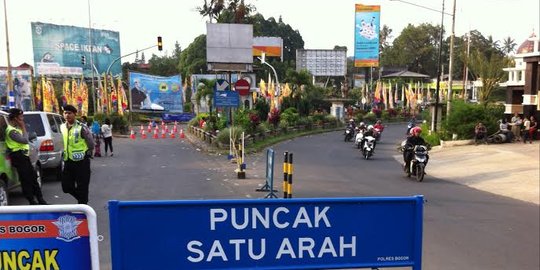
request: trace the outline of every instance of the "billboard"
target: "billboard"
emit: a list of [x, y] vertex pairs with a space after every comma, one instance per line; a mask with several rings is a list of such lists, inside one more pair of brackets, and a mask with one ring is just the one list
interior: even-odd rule
[[380, 6], [376, 5], [371, 6], [367, 5], [355, 4], [355, 37], [354, 56], [355, 60], [354, 65], [356, 67], [379, 67], [379, 42], [380, 20]]
[[129, 72], [129, 81], [131, 101], [131, 110], [151, 110], [158, 111], [183, 112], [183, 93], [180, 75], [165, 77], [143, 74], [144, 73]]
[[280, 37], [253, 37], [253, 56], [261, 56], [264, 51], [266, 57], [279, 57], [283, 60], [283, 39]]
[[211, 23], [207, 23], [206, 53], [208, 69], [216, 71], [239, 71], [246, 72], [252, 70], [253, 57], [252, 53], [253, 47], [253, 25], [249, 24], [233, 24]]
[[[93, 62], [98, 74], [105, 73], [110, 64], [117, 58], [121, 57], [120, 46], [119, 32], [106, 30], [94, 29], [72, 26], [59, 25], [37, 22], [31, 22], [33, 51], [35, 66], [35, 75], [79, 75], [84, 72], [84, 76], [92, 76], [91, 58], [93, 55]], [[121, 64], [118, 62], [111, 67], [110, 72], [114, 75], [121, 73]], [[83, 63], [83, 55], [85, 59]]]
[[[32, 70], [29, 68], [11, 68], [11, 76], [13, 83], [13, 90], [14, 106], [21, 109], [25, 111], [32, 110], [32, 95]], [[0, 97], [2, 98], [6, 97], [7, 83], [7, 67], [0, 67]], [[3, 105], [7, 102], [2, 102]]]
[[298, 71], [306, 69], [314, 76], [343, 76], [347, 73], [346, 54], [347, 50], [316, 50], [296, 49], [296, 70]]
[[180, 201], [108, 201], [111, 238], [112, 269], [310, 269], [367, 268], [412, 266], [416, 270], [421, 269], [422, 247], [423, 196], [407, 197], [365, 198], [310, 198], [279, 200], [206, 200]]

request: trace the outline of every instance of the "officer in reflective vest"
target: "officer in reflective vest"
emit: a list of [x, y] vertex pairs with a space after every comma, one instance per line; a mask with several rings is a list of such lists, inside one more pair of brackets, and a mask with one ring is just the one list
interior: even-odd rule
[[23, 110], [16, 108], [9, 109], [8, 119], [9, 123], [6, 129], [6, 137], [5, 141], [8, 154], [10, 158], [12, 166], [16, 168], [19, 178], [24, 196], [28, 200], [30, 205], [35, 205], [39, 204], [46, 205], [47, 203], [44, 199], [42, 193], [41, 188], [37, 180], [37, 175], [29, 157], [29, 141], [23, 116]]
[[90, 166], [90, 160], [92, 157], [92, 151], [94, 144], [93, 138], [87, 126], [82, 124], [75, 119], [77, 110], [73, 105], [66, 105], [64, 108], [64, 117], [67, 122], [61, 125], [61, 131], [63, 136], [64, 148], [63, 156], [65, 163], [62, 179], [62, 188], [64, 193], [69, 193], [76, 199], [79, 204], [88, 204], [89, 185], [91, 173]]

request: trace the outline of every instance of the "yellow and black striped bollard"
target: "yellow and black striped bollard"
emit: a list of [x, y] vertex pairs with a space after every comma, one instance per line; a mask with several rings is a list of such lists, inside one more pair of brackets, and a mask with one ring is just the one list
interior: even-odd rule
[[288, 198], [292, 198], [293, 176], [293, 153], [289, 153], [288, 173]]
[[283, 173], [283, 198], [288, 198], [288, 159], [288, 152], [285, 152], [284, 154]]

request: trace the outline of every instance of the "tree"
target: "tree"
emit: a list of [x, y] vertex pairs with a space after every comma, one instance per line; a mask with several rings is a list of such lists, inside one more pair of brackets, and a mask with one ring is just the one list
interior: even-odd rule
[[480, 79], [482, 82], [482, 86], [479, 91], [478, 96], [479, 102], [486, 105], [489, 101], [491, 94], [498, 84], [506, 75], [506, 72], [502, 70], [507, 64], [508, 59], [497, 54], [492, 54], [488, 57], [479, 50], [474, 50], [468, 62], [469, 68], [475, 79]]
[[379, 36], [379, 42], [380, 40], [379, 46], [380, 52], [382, 52], [387, 48], [390, 46], [389, 41], [392, 37], [391, 33], [392, 33], [393, 30], [388, 26], [386, 25], [382, 25], [384, 26], [380, 29]]
[[217, 19], [220, 13], [221, 13], [225, 6], [224, 5], [224, 0], [210, 0], [208, 3], [208, 0], [204, 0], [204, 2], [203, 6], [195, 8], [203, 17], [208, 17], [210, 23], [211, 23], [213, 19]]
[[207, 72], [206, 59], [206, 35], [203, 34], [197, 37], [186, 49], [181, 52], [179, 61], [178, 68], [183, 78], [189, 78], [192, 74], [205, 73]]
[[244, 3], [244, 0], [229, 0], [227, 7], [218, 15], [217, 22], [220, 23], [249, 23], [249, 18], [251, 15], [251, 13], [257, 11], [254, 5]]
[[214, 90], [214, 86], [217, 80], [213, 80], [201, 79], [198, 86], [197, 87], [197, 91], [195, 94], [195, 102], [197, 106], [197, 112], [199, 107], [201, 106], [201, 100], [204, 99], [204, 100], [208, 105], [209, 109], [210, 121], [212, 129], [213, 130], [215, 130], [215, 124], [216, 120], [213, 116], [213, 104]]
[[514, 51], [517, 45], [515, 42], [515, 40], [510, 37], [508, 37], [503, 40], [503, 51], [508, 55]]

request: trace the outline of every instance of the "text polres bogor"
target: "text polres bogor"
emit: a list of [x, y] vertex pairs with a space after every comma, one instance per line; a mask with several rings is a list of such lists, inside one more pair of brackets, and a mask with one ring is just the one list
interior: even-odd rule
[[[243, 259], [254, 260], [261, 260], [268, 255], [275, 259], [293, 259], [339, 257], [356, 257], [356, 236], [346, 236], [342, 235], [322, 236], [314, 230], [331, 228], [332, 224], [327, 214], [332, 210], [329, 206], [321, 207], [302, 207], [292, 210], [286, 207], [268, 208], [233, 208], [229, 209], [219, 208], [210, 208], [209, 213], [209, 230], [223, 232], [224, 238], [230, 230], [261, 230], [261, 238], [238, 238], [213, 240], [210, 244], [199, 240], [192, 240], [188, 242], [186, 247], [189, 253], [188, 260], [193, 263], [232, 260], [239, 261]], [[263, 236], [283, 234], [277, 231], [290, 230], [290, 233], [284, 233], [288, 236], [301, 233], [298, 237], [285, 237], [281, 239], [262, 237]], [[271, 243], [279, 243], [279, 246], [266, 246]]]

